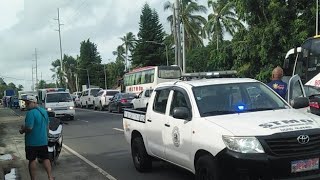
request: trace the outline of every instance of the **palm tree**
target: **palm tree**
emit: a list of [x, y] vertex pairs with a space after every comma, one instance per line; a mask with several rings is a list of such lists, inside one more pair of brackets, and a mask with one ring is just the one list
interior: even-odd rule
[[116, 59], [117, 60], [121, 62], [124, 62], [125, 60], [125, 55], [124, 57], [125, 51], [125, 50], [123, 46], [121, 45], [117, 47], [116, 51], [114, 51], [112, 52], [114, 56], [117, 56]]
[[[195, 47], [202, 46], [203, 44], [202, 38], [204, 38], [205, 34], [203, 30], [203, 27], [206, 23], [207, 22], [205, 18], [200, 15], [196, 14], [199, 13], [205, 13], [207, 12], [207, 8], [205, 6], [197, 4], [196, 0], [181, 0], [179, 15], [181, 22], [184, 26], [185, 36], [185, 44], [187, 48], [188, 49], [192, 49], [190, 48]], [[168, 1], [164, 5], [164, 10], [169, 10], [174, 11], [174, 5]], [[167, 19], [170, 22], [172, 33], [174, 29], [173, 24], [173, 15], [170, 15]]]
[[125, 72], [127, 69], [128, 53], [130, 51], [134, 48], [135, 44], [135, 36], [132, 32], [128, 32], [125, 36], [120, 38], [123, 42], [122, 46], [126, 47], [125, 48], [125, 52], [126, 56], [125, 61]]
[[234, 10], [234, 2], [226, 0], [218, 0], [217, 2], [213, 0], [208, 0], [208, 8], [212, 7], [213, 13], [209, 14], [208, 17], [208, 21], [205, 28], [206, 28], [208, 34], [211, 41], [215, 39], [216, 39], [217, 43], [217, 50], [219, 47], [219, 41], [223, 40], [224, 31], [229, 33], [233, 36], [235, 32], [239, 29], [244, 27], [237, 17], [237, 16]]

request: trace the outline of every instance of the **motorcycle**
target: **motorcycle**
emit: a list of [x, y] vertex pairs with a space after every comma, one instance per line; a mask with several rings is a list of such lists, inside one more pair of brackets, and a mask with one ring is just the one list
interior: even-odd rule
[[62, 148], [63, 137], [62, 133], [63, 127], [62, 125], [63, 123], [60, 119], [55, 117], [55, 113], [53, 112], [48, 112], [49, 117], [50, 121], [49, 125], [48, 142], [48, 148], [49, 158], [52, 163], [56, 164], [56, 162], [61, 152]]

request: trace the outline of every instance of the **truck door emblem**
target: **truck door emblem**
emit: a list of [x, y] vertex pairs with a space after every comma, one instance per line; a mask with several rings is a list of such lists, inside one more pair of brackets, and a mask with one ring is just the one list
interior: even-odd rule
[[174, 127], [172, 133], [172, 138], [174, 146], [179, 147], [180, 145], [180, 137], [179, 128], [178, 127]]

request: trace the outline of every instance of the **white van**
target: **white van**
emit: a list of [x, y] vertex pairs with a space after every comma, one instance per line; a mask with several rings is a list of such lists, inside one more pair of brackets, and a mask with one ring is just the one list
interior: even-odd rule
[[96, 96], [101, 89], [102, 88], [91, 88], [87, 89], [82, 92], [82, 96], [80, 98], [80, 106], [83, 107], [89, 108], [89, 106], [93, 106], [94, 97]]
[[70, 120], [74, 120], [75, 113], [74, 104], [74, 103], [69, 92], [65, 92], [59, 91], [57, 92], [50, 92], [46, 93], [44, 102], [45, 101], [44, 105], [47, 111], [52, 112], [54, 112], [56, 117], [60, 117], [69, 118]]

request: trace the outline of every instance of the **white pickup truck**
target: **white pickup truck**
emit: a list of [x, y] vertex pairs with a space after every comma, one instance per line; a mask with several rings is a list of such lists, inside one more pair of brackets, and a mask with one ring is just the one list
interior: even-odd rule
[[140, 92], [138, 96], [134, 99], [132, 100], [133, 108], [134, 109], [138, 109], [136, 110], [140, 109], [143, 110], [141, 109], [145, 109], [147, 108], [150, 96], [153, 91], [153, 89], [145, 89], [144, 91]]
[[151, 95], [146, 112], [128, 109], [124, 111], [123, 126], [126, 140], [130, 144], [134, 166], [140, 172], [151, 171], [153, 159], [160, 159], [182, 167], [194, 173], [196, 180], [243, 179], [297, 179], [320, 178], [319, 160], [320, 156], [320, 132], [319, 117], [310, 113], [302, 112], [296, 109], [307, 107], [309, 103], [308, 98], [302, 97], [303, 89], [299, 90], [302, 84], [300, 78], [294, 77], [288, 83], [288, 103], [266, 85], [256, 80], [244, 78], [225, 78], [171, 82], [159, 84]]

